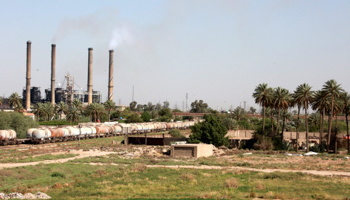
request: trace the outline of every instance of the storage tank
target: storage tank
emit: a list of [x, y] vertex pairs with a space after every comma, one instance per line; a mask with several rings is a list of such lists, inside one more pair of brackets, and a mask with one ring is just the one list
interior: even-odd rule
[[32, 136], [33, 131], [37, 129], [35, 128], [31, 128], [26, 131], [26, 136], [27, 138], [31, 138]]
[[0, 140], [5, 140], [9, 138], [9, 132], [6, 130], [0, 130]]

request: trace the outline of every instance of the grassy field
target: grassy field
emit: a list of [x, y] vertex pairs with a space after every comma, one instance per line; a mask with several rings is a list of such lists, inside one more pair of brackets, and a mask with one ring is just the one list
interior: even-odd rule
[[44, 192], [56, 199], [102, 199], [125, 198], [208, 198], [219, 199], [224, 198], [245, 199], [254, 197], [258, 197], [270, 199], [276, 198], [285, 199], [343, 199], [350, 196], [350, 180], [346, 178], [338, 178], [313, 176], [299, 173], [288, 173], [276, 172], [267, 174], [254, 172], [234, 170], [214, 170], [180, 169], [148, 168], [143, 164], [135, 164], [115, 166], [111, 165], [95, 166], [83, 164], [64, 163], [66, 164], [53, 164], [22, 167], [10, 169], [5, 169], [0, 171], [0, 190], [7, 193], [15, 191], [24, 193], [29, 192], [35, 193], [39, 191]]

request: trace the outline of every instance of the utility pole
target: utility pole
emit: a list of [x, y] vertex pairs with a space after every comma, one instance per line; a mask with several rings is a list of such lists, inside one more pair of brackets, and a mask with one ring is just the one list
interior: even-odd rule
[[134, 100], [134, 86], [133, 84], [132, 95], [132, 103]]
[[188, 93], [186, 93], [186, 112], [188, 112]]

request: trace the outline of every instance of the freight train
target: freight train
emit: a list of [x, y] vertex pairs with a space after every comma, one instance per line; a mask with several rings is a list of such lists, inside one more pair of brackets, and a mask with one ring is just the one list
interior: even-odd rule
[[[165, 131], [173, 129], [187, 129], [196, 123], [193, 121], [187, 121], [185, 122], [165, 122], [143, 123], [136, 123], [130, 124], [110, 122], [102, 123], [82, 123], [77, 126], [49, 127], [32, 128], [27, 130], [26, 135], [27, 139], [25, 141], [32, 144], [54, 143], [55, 142], [71, 141], [81, 139], [86, 139], [104, 137], [139, 134], [144, 133]], [[8, 145], [19, 144], [24, 142], [16, 139], [16, 132], [13, 130], [0, 130], [0, 145]]]

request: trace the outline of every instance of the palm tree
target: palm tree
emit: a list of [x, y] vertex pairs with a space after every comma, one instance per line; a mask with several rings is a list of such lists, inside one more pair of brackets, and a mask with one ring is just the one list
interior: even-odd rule
[[71, 122], [77, 122], [79, 121], [79, 117], [80, 113], [79, 109], [73, 105], [72, 105], [68, 111], [67, 114], [67, 120]]
[[92, 116], [90, 117], [94, 116], [94, 122], [98, 121], [97, 120], [97, 116], [99, 111], [99, 105], [101, 104], [95, 103], [91, 103], [89, 106], [88, 105], [86, 110], [88, 115]]
[[66, 104], [62, 101], [60, 102], [59, 103], [55, 105], [55, 110], [58, 115], [59, 113], [60, 119], [61, 121], [62, 119], [62, 113], [67, 114], [68, 108]]
[[322, 145], [323, 138], [323, 134], [324, 118], [326, 110], [327, 109], [330, 107], [330, 100], [328, 96], [327, 97], [323, 91], [316, 91], [313, 96], [312, 104], [312, 108], [313, 110], [317, 110], [319, 111], [321, 115], [320, 118], [321, 118], [320, 123], [320, 145]]
[[263, 131], [265, 131], [265, 112], [266, 106], [267, 106], [269, 102], [269, 98], [272, 94], [272, 89], [270, 88], [267, 87], [269, 86], [265, 83], [262, 83], [257, 86], [254, 91], [255, 91], [252, 96], [255, 98], [255, 102], [263, 107]]
[[72, 103], [72, 105], [76, 107], [79, 111], [81, 114], [83, 111], [83, 106], [82, 102], [78, 99], [74, 99]]
[[348, 92], [344, 92], [341, 96], [342, 102], [343, 100], [343, 104], [344, 106], [343, 111], [345, 114], [346, 121], [347, 135], [348, 154], [350, 154], [350, 146], [349, 133], [348, 118], [348, 114], [350, 110], [350, 96]]
[[105, 109], [108, 111], [108, 119], [110, 123], [110, 114], [112, 110], [115, 110], [116, 106], [115, 102], [114, 102], [111, 100], [107, 100], [104, 104]]
[[245, 117], [246, 115], [246, 114], [243, 108], [239, 107], [238, 107], [235, 109], [234, 110], [232, 114], [232, 117], [237, 121], [239, 121]]
[[305, 111], [305, 115], [306, 133], [306, 140], [307, 152], [309, 151], [309, 147], [308, 128], [308, 115], [307, 111], [310, 103], [312, 102], [313, 92], [311, 89], [312, 87], [305, 83], [298, 86], [294, 94], [295, 101], [300, 103], [303, 107]]
[[[275, 106], [278, 110], [278, 117], [277, 122], [276, 133], [274, 134], [278, 135], [279, 122], [280, 118], [280, 113], [281, 109], [285, 109], [284, 110], [288, 109], [291, 100], [291, 96], [288, 90], [280, 87], [279, 87], [275, 89], [274, 94], [274, 104]], [[283, 134], [281, 139], [283, 140]]]
[[331, 99], [331, 110], [330, 115], [328, 121], [328, 133], [327, 148], [327, 152], [329, 152], [330, 140], [332, 124], [332, 119], [334, 115], [334, 103], [335, 99], [340, 97], [341, 93], [345, 91], [339, 86], [342, 84], [337, 84], [337, 82], [333, 79], [332, 79], [328, 81], [323, 86], [322, 91], [325, 92], [325, 95], [330, 97]]
[[35, 104], [34, 104], [32, 108], [34, 112], [34, 113], [36, 116], [38, 122], [41, 114], [42, 115], [44, 112], [44, 108], [42, 103], [37, 103]]
[[13, 93], [12, 93], [9, 98], [9, 105], [12, 107], [18, 108], [22, 106], [22, 101], [20, 97], [17, 92]]
[[[301, 101], [298, 101], [295, 94], [296, 94], [297, 91], [294, 91], [293, 95], [292, 93], [293, 100], [292, 105], [295, 106], [296, 104], [297, 108], [297, 116], [296, 131], [296, 152], [298, 152], [298, 147], [299, 141], [298, 143], [299, 137], [299, 133], [300, 117], [300, 112], [301, 108], [302, 104], [301, 106]], [[297, 88], [298, 90], [298, 87]]]
[[106, 114], [104, 105], [102, 104], [98, 104], [97, 115], [97, 116], [99, 120], [101, 116], [105, 114]]
[[48, 121], [50, 121], [50, 120], [54, 115], [54, 106], [49, 102], [47, 102], [43, 104], [43, 111], [46, 115], [48, 117]]

